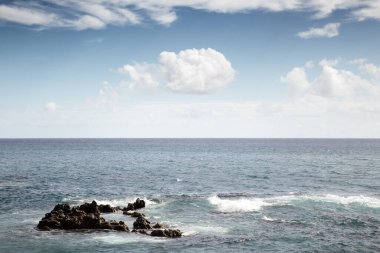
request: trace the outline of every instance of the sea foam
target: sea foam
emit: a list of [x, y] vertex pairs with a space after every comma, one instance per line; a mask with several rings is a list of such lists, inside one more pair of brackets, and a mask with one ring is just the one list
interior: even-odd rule
[[217, 196], [212, 196], [208, 198], [209, 203], [213, 205], [217, 206], [218, 210], [222, 212], [242, 212], [257, 211], [261, 209], [261, 208], [270, 204], [265, 202], [263, 199], [257, 198], [250, 198], [228, 199], [223, 199]]
[[[76, 199], [64, 198], [63, 201], [68, 202], [72, 202], [75, 204], [82, 204], [86, 202], [90, 202], [94, 200], [98, 203], [97, 204], [107, 205], [108, 204], [112, 206], [127, 206], [129, 202], [130, 203], [132, 203], [139, 197], [135, 196], [137, 197], [130, 197], [114, 199], [98, 199], [94, 198], [94, 199], [89, 198], [85, 199]], [[147, 207], [157, 204], [157, 203], [144, 197], [145, 198], [140, 198], [142, 197], [139, 198], [144, 200]]]
[[342, 205], [360, 205], [371, 208], [380, 208], [380, 199], [361, 195], [355, 196], [342, 196], [331, 194], [326, 194], [324, 195], [288, 195], [275, 197], [253, 198], [221, 198], [215, 195], [208, 198], [209, 203], [215, 206], [219, 211], [224, 212], [246, 212], [259, 211], [264, 208], [270, 206], [297, 205], [302, 205], [302, 202], [308, 201], [311, 202], [322, 202], [335, 204]]

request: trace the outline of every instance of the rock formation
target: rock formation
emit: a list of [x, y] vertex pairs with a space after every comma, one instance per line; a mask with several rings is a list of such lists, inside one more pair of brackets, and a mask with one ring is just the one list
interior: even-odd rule
[[45, 216], [39, 222], [37, 226], [38, 230], [50, 230], [54, 229], [63, 230], [111, 230], [127, 232], [129, 231], [128, 226], [122, 221], [108, 221], [101, 217], [101, 213], [110, 213], [122, 210], [124, 215], [129, 215], [137, 218], [133, 224], [133, 228], [132, 232], [158, 237], [165, 237], [172, 238], [181, 237], [182, 233], [179, 229], [163, 229], [163, 226], [159, 222], [152, 226], [150, 221], [146, 219], [144, 214], [139, 212], [129, 212], [131, 211], [145, 207], [145, 201], [138, 198], [134, 203], [128, 203], [127, 207], [121, 208], [108, 205], [99, 205], [94, 201], [77, 206], [71, 207], [67, 204], [57, 204], [51, 212], [45, 214]]

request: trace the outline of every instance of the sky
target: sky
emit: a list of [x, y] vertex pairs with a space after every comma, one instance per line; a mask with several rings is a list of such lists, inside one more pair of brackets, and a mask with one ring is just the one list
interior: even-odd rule
[[0, 138], [205, 138], [380, 138], [380, 0], [233, 0], [92, 0], [82, 1], [66, 0], [20, 1], [0, 1]]

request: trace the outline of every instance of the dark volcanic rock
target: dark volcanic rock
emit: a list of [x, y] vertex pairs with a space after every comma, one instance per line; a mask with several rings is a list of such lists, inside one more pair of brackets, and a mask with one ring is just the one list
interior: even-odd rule
[[136, 212], [124, 211], [123, 213], [124, 215], [128, 215], [132, 217], [137, 217], [135, 218], [139, 217], [143, 217], [146, 216], [142, 213]]
[[102, 204], [98, 206], [98, 208], [99, 212], [104, 213], [110, 213], [115, 212], [117, 208], [112, 207], [108, 204], [106, 205], [102, 205]]
[[[117, 221], [113, 220], [107, 221], [101, 216], [101, 213], [109, 213], [119, 211], [121, 210], [121, 208], [108, 205], [98, 205], [95, 200], [90, 203], [85, 203], [79, 206], [70, 207], [68, 204], [57, 204], [51, 212], [45, 214], [45, 217], [40, 220], [37, 226], [38, 229], [43, 230], [61, 229], [62, 230], [92, 229], [103, 229], [121, 231], [129, 231], [128, 226], [122, 221]], [[138, 198], [134, 203], [128, 203], [127, 207], [122, 209], [123, 213], [132, 217], [137, 217], [136, 221], [133, 224], [133, 228], [132, 232], [159, 237], [176, 238], [182, 236], [182, 232], [177, 229], [163, 229], [163, 225], [159, 223], [152, 225], [150, 221], [146, 219], [144, 213], [136, 212], [134, 210], [145, 207], [145, 201]]]
[[145, 206], [145, 201], [140, 199], [141, 198], [137, 198], [135, 202], [133, 203], [128, 203], [127, 207], [123, 208], [123, 211], [128, 211], [144, 208]]
[[85, 211], [87, 213], [100, 213], [96, 201], [92, 201], [92, 203], [84, 203], [84, 204], [79, 206], [79, 209]]
[[[78, 207], [74, 207], [70, 208], [70, 206], [66, 204], [59, 204], [55, 206], [53, 210], [45, 215], [41, 220], [37, 226], [37, 228], [41, 230], [60, 229], [66, 230], [81, 229], [108, 229], [124, 231], [128, 231], [128, 227], [122, 222], [115, 222], [115, 224], [111, 222], [107, 222], [104, 218], [100, 216], [99, 207], [95, 201], [91, 203], [86, 203]], [[104, 211], [114, 210], [109, 206], [107, 205], [100, 208]]]
[[156, 237], [162, 237], [175, 238], [180, 237], [182, 236], [182, 232], [180, 230], [176, 229], [166, 229], [164, 230], [153, 230], [150, 235]]
[[158, 229], [163, 228], [163, 226], [161, 224], [157, 223], [153, 226], [153, 228]]
[[151, 229], [150, 221], [149, 221], [143, 217], [138, 217], [134, 223], [133, 224], [133, 228], [136, 229]]
[[148, 235], [148, 234], [147, 230], [143, 229], [133, 229], [132, 232], [137, 233]]

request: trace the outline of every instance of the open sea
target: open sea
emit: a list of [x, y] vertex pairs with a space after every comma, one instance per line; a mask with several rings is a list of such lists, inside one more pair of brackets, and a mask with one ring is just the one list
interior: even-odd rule
[[[348, 139], [0, 139], [0, 253], [23, 252], [349, 252], [380, 252], [380, 140]], [[183, 231], [185, 235], [178, 239], [161, 239], [133, 233], [100, 231], [88, 232], [37, 231], [38, 221], [58, 203], [78, 204], [94, 200], [98, 203], [125, 206], [137, 197], [143, 197], [148, 205], [143, 211], [149, 220], [158, 221]], [[124, 220], [130, 228], [134, 220], [119, 213], [103, 215], [108, 219]]]

